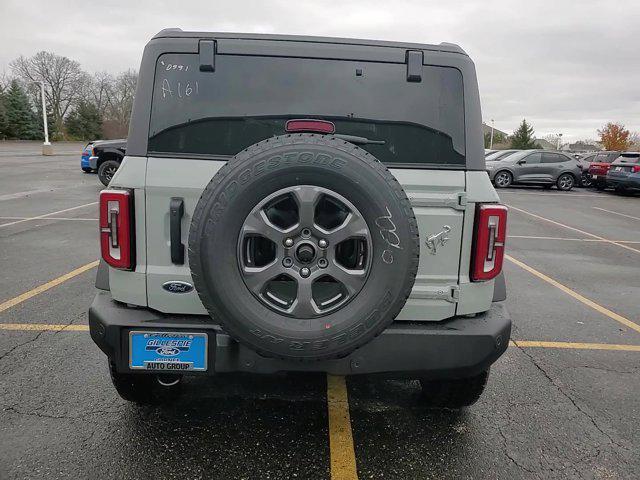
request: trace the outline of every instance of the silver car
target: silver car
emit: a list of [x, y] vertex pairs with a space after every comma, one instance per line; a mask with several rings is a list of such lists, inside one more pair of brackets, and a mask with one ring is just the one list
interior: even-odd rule
[[514, 184], [528, 184], [541, 185], [549, 189], [555, 184], [559, 190], [569, 191], [580, 182], [582, 171], [577, 160], [563, 153], [553, 151], [535, 150], [524, 150], [510, 155], [498, 161], [486, 161], [486, 168], [492, 182], [499, 188], [504, 188]]

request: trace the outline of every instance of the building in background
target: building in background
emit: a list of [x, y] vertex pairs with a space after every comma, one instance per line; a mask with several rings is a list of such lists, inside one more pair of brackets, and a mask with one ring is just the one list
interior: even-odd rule
[[[509, 136], [507, 133], [497, 129], [494, 126], [493, 131], [493, 144], [492, 148], [501, 150], [510, 148]], [[483, 130], [484, 138], [485, 148], [489, 148], [491, 135], [492, 126], [483, 122], [482, 126]]]
[[577, 142], [563, 145], [561, 149], [565, 151], [568, 151], [576, 153], [584, 153], [603, 150], [600, 144], [594, 143], [589, 143], [582, 141]]

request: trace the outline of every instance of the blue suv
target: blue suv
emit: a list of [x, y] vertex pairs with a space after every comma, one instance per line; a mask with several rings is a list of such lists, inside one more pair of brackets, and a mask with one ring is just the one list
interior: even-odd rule
[[90, 166], [89, 159], [93, 154], [93, 142], [86, 145], [83, 149], [81, 156], [81, 160], [80, 165], [83, 172], [90, 173], [94, 170]]

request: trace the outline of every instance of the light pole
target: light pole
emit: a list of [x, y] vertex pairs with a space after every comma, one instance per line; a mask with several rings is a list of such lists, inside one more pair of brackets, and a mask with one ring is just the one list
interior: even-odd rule
[[44, 133], [45, 139], [42, 148], [42, 155], [53, 155], [53, 147], [49, 141], [48, 132], [48, 127], [46, 107], [45, 96], [45, 89], [44, 82], [40, 82], [42, 103], [43, 121]]
[[490, 142], [490, 148], [491, 150], [493, 146], [494, 128], [494, 119], [491, 119], [491, 125]]
[[557, 148], [557, 150], [560, 150], [561, 144], [561, 139], [563, 134], [562, 133], [558, 133]]

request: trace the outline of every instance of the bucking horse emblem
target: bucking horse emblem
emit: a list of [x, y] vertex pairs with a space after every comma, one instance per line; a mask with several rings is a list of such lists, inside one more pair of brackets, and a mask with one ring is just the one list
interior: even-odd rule
[[439, 233], [435, 234], [429, 236], [426, 241], [426, 245], [431, 255], [436, 255], [438, 246], [444, 246], [449, 239], [450, 238], [446, 235], [451, 231], [451, 227], [445, 224], [442, 229]]

